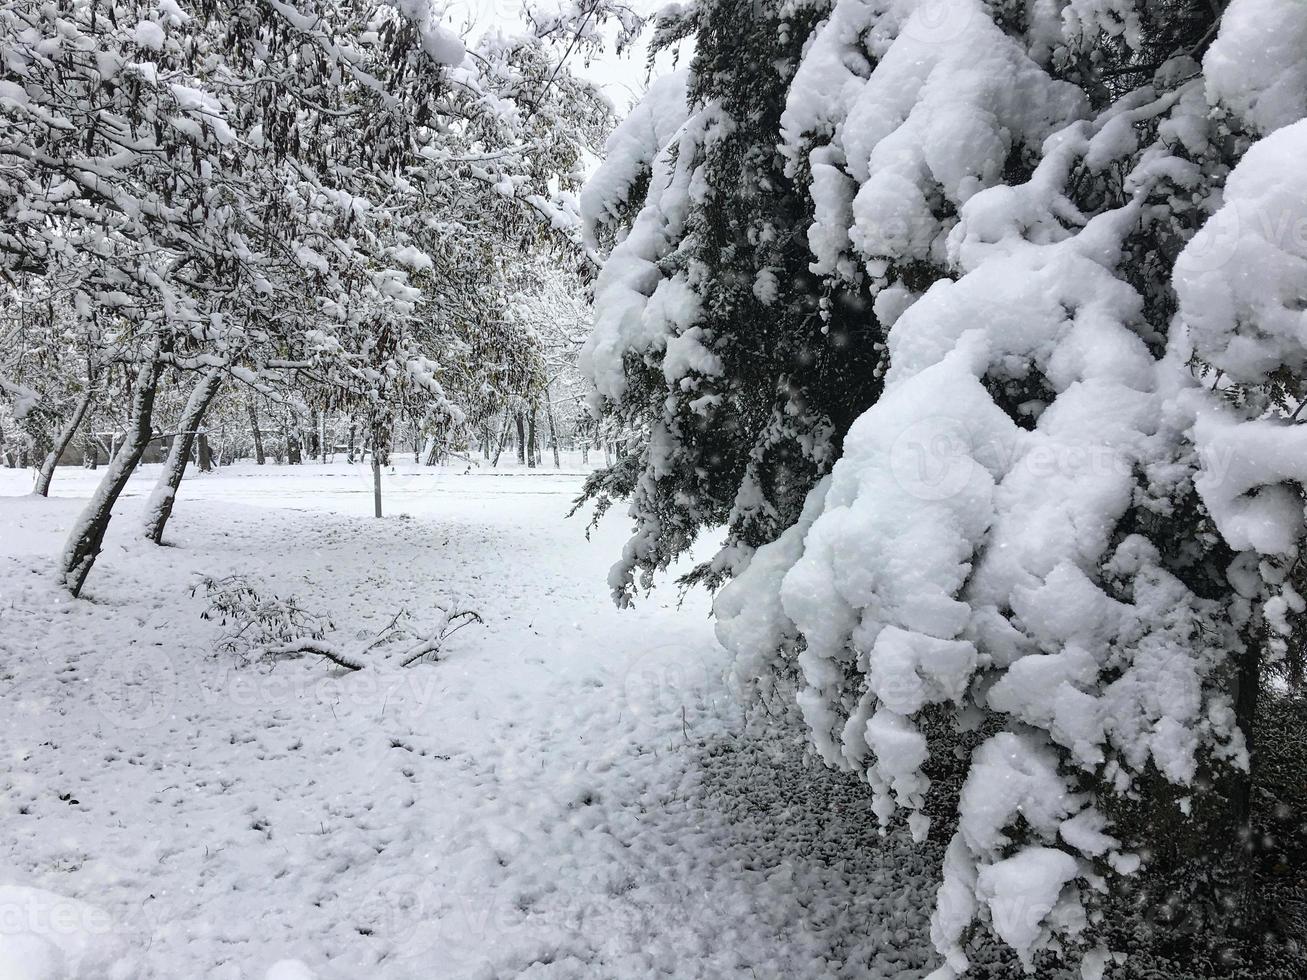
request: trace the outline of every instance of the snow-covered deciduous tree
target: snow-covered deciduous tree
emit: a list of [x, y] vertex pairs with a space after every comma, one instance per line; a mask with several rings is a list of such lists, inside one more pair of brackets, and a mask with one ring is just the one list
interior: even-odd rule
[[59, 283], [20, 273], [0, 298], [0, 401], [6, 401], [40, 459], [33, 492], [47, 497], [57, 463], [79, 435], [95, 401], [105, 359], [109, 353], [96, 330], [81, 322]]
[[[1009, 4], [964, 0], [925, 5], [849, 0], [771, 10], [770, 55], [714, 61], [736, 4], [723, 0], [694, 7], [697, 48], [682, 109], [663, 86], [610, 140], [611, 158], [583, 199], [592, 229], [617, 228], [596, 292], [596, 326], [585, 355], [602, 407], [646, 425], [647, 442], [590, 490], [632, 494], [636, 533], [611, 582], [626, 597], [633, 569], [661, 566], [708, 523], [729, 523], [729, 557], [712, 568], [735, 576], [717, 598], [718, 632], [746, 689], [770, 691], [785, 677], [820, 757], [867, 780], [884, 823], [903, 817], [918, 842], [931, 834], [931, 775], [965, 754], [931, 931], [945, 980], [968, 970], [967, 940], [979, 923], [997, 933], [1029, 971], [1046, 950], [1082, 959], [1086, 977], [1099, 977], [1111, 959], [1101, 916], [1113, 884], [1153, 864], [1238, 853], [1246, 822], [1257, 696], [1269, 665], [1299, 644], [1304, 606], [1297, 561], [1304, 533], [1301, 408], [1307, 297], [1302, 122], [1307, 113], [1307, 6], [1236, 0], [1225, 9], [1198, 2]], [[716, 470], [694, 416], [751, 445], [748, 459]], [[771, 425], [804, 451], [782, 485], [763, 477]], [[722, 407], [770, 392], [777, 377], [791, 389], [770, 415], [734, 416]], [[743, 167], [716, 168], [714, 152], [748, 140]], [[817, 333], [775, 303], [807, 296]], [[798, 230], [802, 253], [771, 247], [781, 222]], [[803, 355], [827, 368], [819, 385], [788, 364]], [[737, 357], [750, 338], [765, 375]]]
[[[573, 247], [582, 154], [604, 131], [609, 113], [601, 99], [552, 57], [552, 37], [491, 38], [473, 52], [424, 3], [164, 4], [65, 0], [54, 4], [13, 4], [0, 11], [0, 100], [5, 112], [0, 144], [0, 269], [12, 284], [20, 277], [59, 284], [81, 324], [113, 339], [117, 359], [136, 368], [127, 438], [70, 539], [63, 565], [68, 586], [76, 595], [97, 555], [115, 501], [154, 432], [152, 416], [160, 382], [184, 371], [198, 376], [181, 428], [188, 433], [199, 427], [221, 374], [261, 392], [294, 385], [364, 413], [375, 465], [384, 463], [395, 415], [412, 412], [445, 426], [460, 416], [440, 386], [446, 340], [479, 314], [468, 302], [505, 265], [505, 252], [548, 242], [560, 250]], [[187, 458], [185, 435], [152, 498], [146, 534], [160, 541]], [[596, 4], [579, 33], [616, 14], [612, 4]], [[546, 34], [569, 35], [561, 22]]]

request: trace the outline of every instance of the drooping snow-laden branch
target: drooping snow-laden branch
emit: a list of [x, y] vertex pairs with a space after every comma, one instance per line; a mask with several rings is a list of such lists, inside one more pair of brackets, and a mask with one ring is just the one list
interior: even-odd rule
[[697, 39], [690, 73], [661, 82], [608, 141], [606, 160], [580, 198], [587, 244], [604, 264], [595, 286], [595, 328], [581, 357], [602, 411], [637, 434], [625, 455], [586, 485], [599, 506], [629, 495], [635, 530], [609, 580], [622, 603], [692, 545], [701, 529], [727, 525], [726, 546], [689, 579], [719, 585], [717, 627], [747, 694], [788, 699], [824, 761], [866, 779], [884, 825], [902, 819], [917, 840], [933, 832], [931, 775], [962, 759], [931, 935], [942, 962], [932, 980], [964, 974], [974, 930], [989, 928], [1031, 969], [1047, 950], [1083, 958], [1085, 976], [1100, 976], [1111, 958], [1101, 918], [1114, 885], [1166, 852], [1201, 865], [1213, 840], [1237, 863], [1249, 826], [1250, 742], [1269, 671], [1307, 632], [1298, 553], [1304, 545], [1302, 428], [1288, 423], [1304, 398], [1306, 262], [1300, 136], [1307, 117], [1307, 7], [1264, 2], [1080, 5], [1028, 10], [1018, 25], [991, 4], [959, 0], [945, 8], [839, 0], [820, 11], [763, 2], [747, 26], [730, 0], [709, 0], [675, 13], [667, 35]]

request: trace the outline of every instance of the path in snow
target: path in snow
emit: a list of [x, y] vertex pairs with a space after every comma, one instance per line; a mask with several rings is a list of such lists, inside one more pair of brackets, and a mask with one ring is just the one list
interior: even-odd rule
[[[612, 608], [603, 580], [625, 534], [621, 517], [606, 519], [587, 542], [581, 518], [564, 519], [580, 477], [407, 470], [387, 480], [388, 519], [372, 521], [367, 467], [235, 467], [187, 481], [164, 550], [136, 540], [137, 516], [155, 466], [135, 480], [82, 602], [68, 600], [53, 584], [51, 560], [81, 501], [0, 498], [0, 725], [8, 762], [0, 778], [0, 977], [293, 977], [298, 959], [320, 979], [461, 977], [922, 977], [930, 960], [925, 915], [934, 895], [924, 860], [897, 836], [880, 842], [864, 787], [803, 763], [796, 743], [756, 737], [720, 678], [725, 664], [700, 593], [678, 608], [672, 587], [625, 613]], [[477, 608], [486, 625], [459, 633], [439, 664], [340, 677], [316, 661], [247, 666], [213, 650], [220, 624], [199, 618], [205, 602], [188, 592], [194, 574], [242, 571], [332, 617], [341, 642], [377, 633], [401, 607], [424, 621], [439, 600]], [[88, 494], [94, 474], [61, 468], [56, 493]], [[28, 475], [0, 470], [0, 494], [23, 494]]]

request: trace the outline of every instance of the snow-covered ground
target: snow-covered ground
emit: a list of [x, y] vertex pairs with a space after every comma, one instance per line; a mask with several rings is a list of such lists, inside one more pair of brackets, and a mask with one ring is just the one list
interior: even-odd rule
[[[587, 541], [583, 518], [564, 519], [581, 477], [553, 472], [482, 474], [400, 467], [387, 480], [387, 519], [372, 520], [370, 475], [365, 466], [307, 464], [295, 467], [241, 465], [186, 479], [165, 549], [137, 540], [137, 515], [157, 468], [145, 467], [130, 486], [82, 601], [71, 601], [53, 584], [52, 559], [97, 474], [61, 467], [50, 500], [27, 496], [29, 473], [0, 469], [0, 606], [0, 723], [6, 754], [0, 778], [0, 977], [320, 978], [567, 977], [922, 977], [931, 958], [925, 917], [934, 897], [926, 860], [897, 838], [879, 842], [866, 788], [804, 763], [794, 745], [754, 738], [722, 678], [726, 657], [713, 638], [706, 595], [692, 593], [681, 606], [671, 586], [625, 613], [610, 604], [604, 578], [626, 532], [621, 515], [610, 515]], [[214, 649], [222, 629], [190, 589], [197, 574], [245, 573], [333, 620], [337, 642], [360, 647], [402, 608], [418, 623], [435, 620], [439, 603], [475, 608], [486, 621], [455, 634], [438, 663], [345, 674], [316, 659], [249, 665]]]

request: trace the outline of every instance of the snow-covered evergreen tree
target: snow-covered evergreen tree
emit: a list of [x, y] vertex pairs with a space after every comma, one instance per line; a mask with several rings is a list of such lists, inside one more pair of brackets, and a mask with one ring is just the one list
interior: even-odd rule
[[[1044, 949], [1082, 956], [1087, 977], [1111, 962], [1098, 915], [1111, 883], [1153, 863], [1236, 850], [1247, 807], [1249, 740], [1264, 663], [1281, 655], [1300, 624], [1296, 561], [1304, 528], [1299, 438], [1305, 297], [1300, 122], [1307, 113], [1307, 7], [1265, 0], [1236, 0], [1224, 11], [1204, 3], [905, 3], [850, 0], [769, 8], [744, 56], [740, 11], [724, 0], [699, 3], [687, 17], [697, 44], [679, 129], [669, 83], [614, 136], [586, 215], [594, 229], [621, 227], [599, 280], [588, 367], [608, 411], [648, 425], [648, 441], [590, 492], [632, 492], [637, 532], [611, 582], [625, 596], [632, 568], [661, 566], [707, 524], [730, 523], [728, 554], [711, 569], [736, 575], [717, 599], [718, 632], [747, 688], [787, 675], [820, 757], [866, 778], [885, 823], [902, 814], [918, 841], [930, 834], [931, 773], [968, 751], [931, 931], [945, 980], [968, 970], [967, 939], [978, 922], [993, 930], [1030, 970]], [[842, 384], [791, 388], [791, 397], [772, 403], [773, 381], [806, 376], [776, 369], [806, 355]], [[769, 459], [768, 416], [782, 443], [804, 446], [784, 488], [757, 475]], [[750, 448], [747, 460], [713, 452], [718, 439]]]
[[581, 362], [596, 384], [597, 403], [636, 435], [622, 458], [592, 479], [585, 490], [603, 512], [615, 497], [631, 495], [635, 532], [609, 580], [619, 601], [629, 601], [638, 586], [688, 548], [702, 528], [726, 523], [730, 530], [724, 549], [685, 579], [718, 584], [755, 548], [795, 521], [807, 490], [830, 468], [847, 427], [880, 388], [881, 335], [858, 287], [837, 288], [809, 271], [804, 237], [806, 201], [778, 150], [784, 92], [799, 59], [813, 16], [790, 17], [781, 3], [741, 1], [699, 4], [671, 14], [658, 26], [662, 44], [693, 34], [697, 41], [691, 70], [662, 79], [611, 137], [605, 162], [588, 186], [581, 204], [591, 249], [614, 243], [595, 286], [597, 323]]

